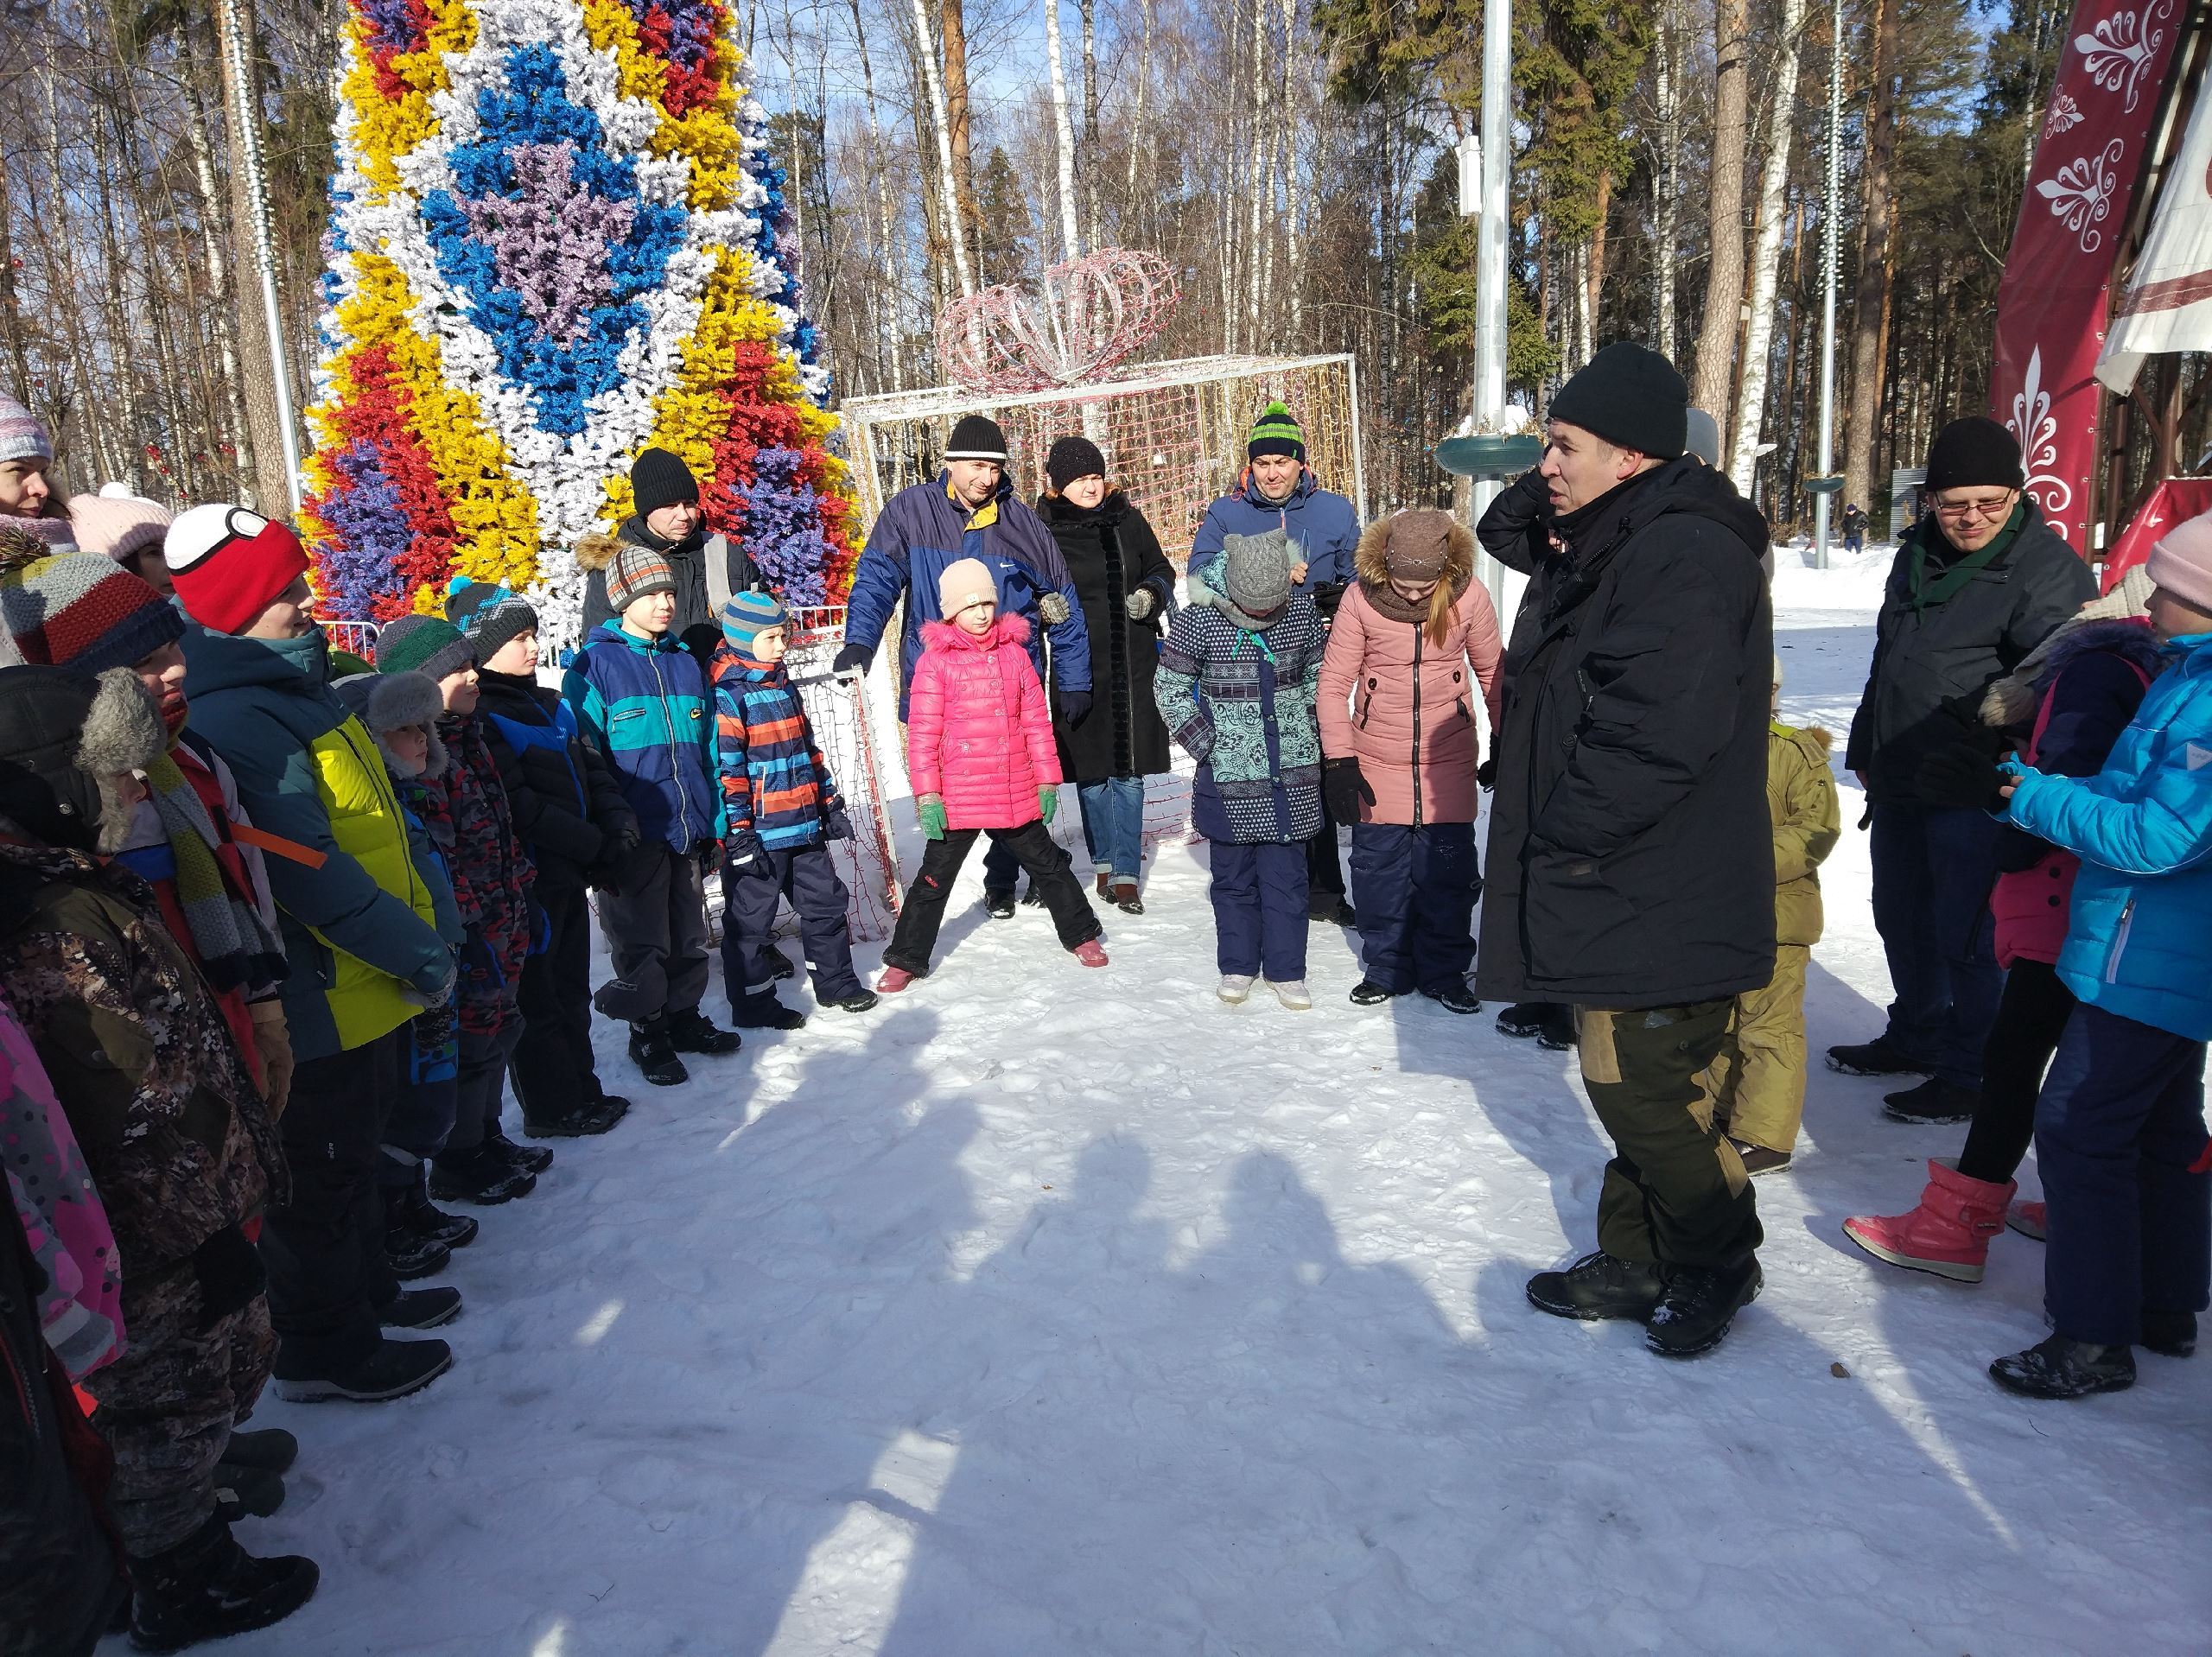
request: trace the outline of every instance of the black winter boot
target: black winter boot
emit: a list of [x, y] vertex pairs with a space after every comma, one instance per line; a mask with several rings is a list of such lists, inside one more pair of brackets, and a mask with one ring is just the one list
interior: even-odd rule
[[486, 1125], [483, 1143], [487, 1151], [524, 1171], [535, 1175], [544, 1173], [555, 1162], [555, 1152], [546, 1147], [523, 1146], [507, 1137], [501, 1122], [495, 1119]]
[[1539, 1048], [1552, 1051], [1563, 1051], [1573, 1049], [1579, 1041], [1573, 1007], [1563, 1004], [1551, 1004], [1547, 1006], [1544, 1017], [1535, 1033]]
[[1355, 1005], [1366, 1006], [1376, 1005], [1389, 1000], [1403, 993], [1389, 989], [1370, 979], [1363, 978], [1350, 993], [1350, 999]]
[[366, 1402], [382, 1401], [404, 1396], [423, 1388], [452, 1366], [452, 1353], [446, 1342], [435, 1338], [413, 1341], [384, 1340], [361, 1363], [345, 1372], [297, 1379], [276, 1378], [272, 1383], [279, 1397], [293, 1402], [315, 1402], [338, 1400]]
[[2010, 1391], [2037, 1399], [2068, 1400], [2131, 1387], [2137, 1375], [2132, 1350], [2128, 1345], [2100, 1345], [2055, 1334], [2036, 1346], [1993, 1362], [1988, 1372], [1993, 1380]]
[[845, 1012], [857, 1013], [866, 1012], [876, 1006], [880, 998], [874, 991], [861, 986], [850, 994], [835, 1000], [830, 1004]]
[[528, 1194], [535, 1188], [536, 1176], [511, 1164], [486, 1144], [464, 1151], [441, 1152], [433, 1161], [429, 1177], [430, 1194], [440, 1199], [462, 1201], [486, 1206], [501, 1204]]
[[985, 904], [987, 913], [991, 919], [1007, 919], [1014, 917], [1015, 907], [1015, 894], [1012, 890], [986, 889]]
[[467, 1246], [477, 1237], [480, 1227], [475, 1218], [448, 1213], [432, 1204], [427, 1193], [427, 1169], [423, 1178], [406, 1197], [405, 1222], [415, 1235], [453, 1249]]
[[1481, 1012], [1481, 1003], [1464, 980], [1433, 987], [1424, 987], [1420, 993], [1455, 1014], [1470, 1015]]
[[1885, 1095], [1884, 1115], [1891, 1121], [1914, 1125], [1957, 1124], [1971, 1121], [1981, 1099], [1979, 1091], [1932, 1077], [1914, 1087]]
[[1526, 1286], [1527, 1298], [1538, 1309], [1555, 1316], [1586, 1320], [1621, 1318], [1645, 1321], [1658, 1304], [1665, 1286], [1659, 1267], [1621, 1259], [1599, 1250], [1583, 1257], [1566, 1270], [1539, 1273]]
[[1868, 1043], [1837, 1044], [1827, 1049], [1827, 1062], [1830, 1069], [1841, 1074], [1869, 1076], [1929, 1073], [1926, 1064], [1898, 1048], [1885, 1035]]
[[608, 1132], [620, 1122], [630, 1106], [628, 1101], [612, 1095], [579, 1104], [566, 1114], [537, 1120], [525, 1118], [524, 1133], [531, 1138], [572, 1138], [594, 1136]]
[[[411, 1203], [415, 1187], [386, 1187], [382, 1193], [385, 1209], [385, 1254], [391, 1274], [404, 1283], [436, 1274], [450, 1264], [450, 1249], [446, 1244], [417, 1230], [412, 1223]], [[419, 1171], [415, 1178], [418, 1182], [423, 1177]]]
[[288, 1470], [296, 1461], [299, 1447], [296, 1436], [280, 1427], [257, 1430], [232, 1430], [220, 1459], [226, 1463], [280, 1473]]
[[782, 1004], [771, 988], [756, 995], [741, 996], [732, 1003], [732, 1023], [741, 1030], [754, 1028], [780, 1030], [794, 1030], [803, 1027], [806, 1020], [805, 1013]]
[[677, 1051], [714, 1056], [733, 1055], [741, 1050], [742, 1038], [735, 1032], [720, 1029], [696, 1007], [671, 1014], [667, 1023], [670, 1043]]
[[1726, 1337], [1736, 1312], [1757, 1297], [1763, 1288], [1763, 1275], [1755, 1258], [1730, 1271], [1677, 1266], [1667, 1269], [1665, 1291], [1647, 1324], [1647, 1347], [1655, 1353], [1673, 1357], [1692, 1357], [1716, 1349]]
[[182, 1543], [159, 1554], [130, 1562], [135, 1592], [130, 1620], [130, 1641], [137, 1650], [170, 1653], [202, 1642], [267, 1627], [285, 1618], [311, 1598], [320, 1578], [313, 1561], [296, 1555], [260, 1559], [246, 1554], [232, 1538], [228, 1525], [219, 1516], [211, 1518]]
[[462, 1297], [460, 1290], [448, 1286], [414, 1291], [402, 1291], [394, 1301], [377, 1310], [381, 1327], [419, 1330], [439, 1327], [452, 1321], [462, 1311]]
[[629, 1043], [629, 1054], [647, 1082], [664, 1087], [681, 1085], [689, 1080], [688, 1070], [676, 1054], [664, 1018], [633, 1025]]
[[2196, 1313], [2154, 1311], [2145, 1309], [2140, 1316], [2141, 1343], [2149, 1350], [2167, 1357], [2185, 1358], [2192, 1355], [2196, 1345], [2197, 1328]]
[[217, 1517], [232, 1524], [246, 1516], [270, 1517], [282, 1507], [286, 1493], [283, 1479], [274, 1470], [223, 1461], [218, 1463], [213, 1476]]
[[770, 949], [767, 952], [772, 977], [778, 981], [789, 981], [796, 975], [798, 968], [780, 949]]

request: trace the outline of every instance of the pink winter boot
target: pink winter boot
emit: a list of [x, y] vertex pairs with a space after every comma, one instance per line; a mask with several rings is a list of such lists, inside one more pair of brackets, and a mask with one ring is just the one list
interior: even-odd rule
[[1869, 1253], [1890, 1263], [1964, 1282], [1978, 1282], [1983, 1278], [1988, 1243], [2005, 1226], [2006, 1206], [2017, 1188], [2014, 1181], [1999, 1184], [1969, 1178], [1933, 1159], [1929, 1164], [1929, 1180], [1915, 1210], [1896, 1217], [1853, 1216], [1843, 1223], [1847, 1236]]

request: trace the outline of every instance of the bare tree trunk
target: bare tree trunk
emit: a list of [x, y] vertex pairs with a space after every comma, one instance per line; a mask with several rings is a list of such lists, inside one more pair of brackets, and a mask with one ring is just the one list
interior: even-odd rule
[[949, 125], [952, 155], [955, 211], [954, 221], [969, 261], [981, 262], [981, 230], [971, 160], [971, 120], [963, 0], [938, 0], [944, 66], [945, 119]]
[[1844, 451], [1845, 503], [1870, 506], [1874, 493], [1872, 460], [1879, 435], [1879, 412], [1884, 402], [1885, 337], [1891, 283], [1892, 184], [1896, 117], [1895, 82], [1898, 42], [1900, 0], [1875, 0], [1876, 14], [1872, 21], [1872, 100], [1866, 124], [1863, 210], [1857, 282], [1853, 303], [1850, 392]]
[[[237, 285], [237, 315], [242, 371], [242, 395], [256, 462], [251, 472], [241, 467], [241, 476], [252, 478], [257, 509], [273, 517], [288, 515], [291, 507], [289, 467], [275, 390], [277, 366], [261, 305], [248, 302], [243, 273]], [[225, 114], [231, 137], [228, 194], [234, 245], [248, 243], [260, 212], [250, 192], [246, 168], [237, 162], [245, 145], [245, 123], [262, 119], [258, 79], [253, 58], [252, 13], [245, 0], [236, 0], [237, 10], [224, 3], [213, 6], [224, 91]], [[230, 33], [235, 26], [245, 37], [233, 43]], [[243, 79], [234, 70], [238, 60], [246, 64]]]
[[1787, 190], [1806, 0], [1783, 0], [1781, 52], [1770, 105], [1765, 158], [1758, 202], [1758, 232], [1752, 259], [1748, 312], [1731, 472], [1738, 493], [1750, 499], [1764, 414], [1783, 236], [1788, 214]]
[[1058, 0], [1044, 0], [1049, 65], [1049, 79], [1057, 148], [1058, 203], [1064, 257], [1071, 260], [1082, 257], [1075, 187], [1075, 145], [1069, 110], [1069, 97], [1063, 59]]
[[1594, 330], [1599, 318], [1606, 259], [1608, 224], [1613, 181], [1610, 168], [1601, 170], [1598, 181], [1594, 230], [1585, 256], [1586, 265], [1585, 281], [1587, 290], [1586, 310], [1592, 333], [1586, 343], [1594, 347]]
[[972, 296], [976, 289], [964, 237], [960, 228], [960, 193], [957, 186], [954, 155], [943, 83], [938, 74], [936, 51], [922, 0], [911, 0], [918, 48], [931, 107], [939, 162], [940, 189], [946, 231], [961, 295]]
[[1728, 429], [1733, 367], [1744, 285], [1743, 213], [1748, 117], [1747, 0], [1715, 0], [1715, 97], [1709, 194], [1709, 257], [1702, 321], [1692, 388], [1693, 404], [1711, 414], [1723, 431]]
[[[217, 179], [211, 130], [202, 92], [197, 61], [181, 65], [188, 143], [191, 150], [200, 203], [199, 225], [212, 304], [211, 311], [229, 440], [235, 448], [236, 473], [241, 480], [256, 478], [256, 447], [244, 403], [238, 333], [235, 319], [244, 305], [226, 258], [225, 246], [231, 242], [226, 200]], [[190, 43], [195, 51], [207, 42], [203, 29], [196, 29]]]
[[1096, 48], [1096, 0], [1080, 0], [1084, 86], [1084, 148], [1082, 181], [1086, 208], [1085, 226], [1088, 244], [1095, 250], [1101, 245], [1100, 207], [1097, 175], [1099, 97]]
[[1125, 208], [1133, 212], [1138, 200], [1137, 182], [1140, 158], [1147, 148], [1147, 131], [1145, 120], [1146, 98], [1153, 74], [1154, 41], [1156, 0], [1142, 0], [1143, 27], [1125, 178]]
[[1655, 207], [1655, 244], [1653, 263], [1655, 293], [1655, 333], [1658, 349], [1672, 361], [1676, 349], [1676, 289], [1680, 221], [1680, 180], [1683, 136], [1679, 57], [1682, 32], [1681, 0], [1662, 0], [1657, 10], [1657, 49], [1655, 68], [1658, 132], [1654, 183]]
[[1250, 120], [1252, 175], [1248, 183], [1249, 212], [1245, 277], [1245, 337], [1253, 347], [1259, 346], [1262, 242], [1268, 231], [1262, 204], [1272, 205], [1274, 162], [1271, 152], [1273, 132], [1268, 109], [1270, 79], [1267, 73], [1267, 8], [1263, 0], [1252, 0], [1253, 26], [1251, 35], [1253, 103]]
[[[906, 378], [898, 302], [902, 285], [899, 280], [899, 244], [893, 235], [893, 213], [887, 181], [884, 143], [878, 116], [878, 107], [860, 0], [849, 0], [861, 72], [869, 137], [870, 168], [878, 210], [880, 238], [878, 253], [889, 280], [873, 284], [880, 308], [887, 302], [890, 313], [888, 343], [891, 381], [881, 389], [905, 388]], [[877, 324], [882, 329], [882, 311], [879, 308]]]

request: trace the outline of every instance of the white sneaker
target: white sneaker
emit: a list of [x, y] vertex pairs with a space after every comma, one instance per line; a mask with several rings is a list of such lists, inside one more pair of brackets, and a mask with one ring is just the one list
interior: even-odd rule
[[1310, 1010], [1313, 1005], [1311, 994], [1303, 981], [1270, 982], [1281, 1006], [1289, 1010]]
[[1217, 996], [1223, 1002], [1232, 1005], [1241, 1004], [1246, 1000], [1255, 981], [1254, 975], [1224, 975], [1217, 989]]

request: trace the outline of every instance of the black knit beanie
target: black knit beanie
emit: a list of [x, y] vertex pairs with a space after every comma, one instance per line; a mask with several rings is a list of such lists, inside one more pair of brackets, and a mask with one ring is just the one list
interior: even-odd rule
[[1928, 453], [1924, 489], [1930, 493], [1963, 487], [1990, 486], [2013, 489], [2023, 486], [2022, 449], [2009, 430], [1994, 420], [1980, 415], [1957, 419], [1942, 429]]
[[540, 621], [532, 606], [502, 586], [487, 583], [468, 583], [450, 590], [445, 606], [446, 616], [474, 644], [480, 666], [516, 637], [524, 632], [537, 632]]
[[1055, 492], [1064, 492], [1069, 484], [1078, 479], [1094, 475], [1104, 477], [1105, 460], [1097, 446], [1082, 435], [1068, 435], [1056, 440], [1049, 451], [1046, 468], [1046, 475]]
[[1681, 456], [1687, 448], [1688, 387], [1680, 372], [1659, 352], [1622, 340], [1603, 348], [1557, 392], [1546, 410], [1547, 416], [1580, 427], [1617, 447], [1633, 449], [1655, 459], [1669, 460]]
[[970, 414], [961, 418], [955, 426], [944, 453], [944, 459], [992, 461], [1003, 465], [1008, 460], [1008, 446], [1003, 430], [993, 419], [981, 414]]
[[681, 502], [697, 503], [700, 498], [696, 480], [681, 457], [660, 448], [647, 448], [632, 464], [631, 474], [636, 512], [641, 520], [661, 508]]

